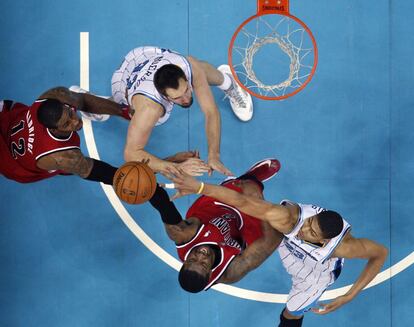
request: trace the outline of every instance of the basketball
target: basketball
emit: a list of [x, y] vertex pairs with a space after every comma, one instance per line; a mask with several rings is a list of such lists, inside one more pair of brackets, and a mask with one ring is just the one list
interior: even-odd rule
[[153, 195], [156, 189], [157, 184], [154, 172], [151, 169], [147, 164], [140, 162], [127, 162], [116, 171], [113, 181], [113, 187], [118, 197], [123, 201], [130, 204], [140, 204], [149, 200]]

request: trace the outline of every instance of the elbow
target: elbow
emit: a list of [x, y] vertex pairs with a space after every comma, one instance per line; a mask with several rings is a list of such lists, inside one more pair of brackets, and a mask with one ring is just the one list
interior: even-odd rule
[[127, 149], [125, 149], [124, 152], [124, 158], [125, 162], [127, 162], [132, 161], [132, 157], [130, 151]]
[[371, 258], [376, 261], [376, 262], [382, 266], [386, 260], [388, 256], [389, 251], [385, 246], [378, 244], [377, 245], [377, 246], [374, 253], [375, 253]]
[[124, 158], [125, 162], [135, 161], [139, 161], [141, 159], [138, 156], [136, 151], [132, 151], [131, 149], [127, 148], [125, 148], [124, 151]]
[[379, 252], [384, 262], [388, 256], [389, 251], [387, 247], [386, 249], [386, 247], [381, 245], [380, 247], [380, 251]]

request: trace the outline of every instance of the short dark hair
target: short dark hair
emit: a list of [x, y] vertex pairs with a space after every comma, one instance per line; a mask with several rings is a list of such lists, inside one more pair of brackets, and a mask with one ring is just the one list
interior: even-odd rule
[[205, 289], [205, 288], [208, 284], [209, 280], [209, 276], [207, 275], [204, 276], [192, 270], [190, 270], [183, 265], [179, 273], [178, 278], [181, 287], [185, 290], [192, 293], [197, 293]]
[[63, 106], [61, 102], [55, 99], [45, 99], [41, 104], [38, 109], [37, 114], [37, 118], [39, 122], [47, 128], [57, 128], [57, 124], [62, 116], [63, 112]]
[[322, 212], [318, 214], [318, 220], [319, 228], [320, 228], [322, 232], [322, 236], [326, 239], [331, 239], [339, 235], [341, 232], [343, 228], [343, 220], [340, 214], [334, 211], [328, 210]]
[[184, 71], [178, 66], [173, 64], [168, 64], [159, 68], [155, 73], [153, 82], [155, 87], [160, 94], [166, 96], [165, 90], [168, 88], [177, 89], [179, 85], [179, 79], [182, 78], [187, 81]]

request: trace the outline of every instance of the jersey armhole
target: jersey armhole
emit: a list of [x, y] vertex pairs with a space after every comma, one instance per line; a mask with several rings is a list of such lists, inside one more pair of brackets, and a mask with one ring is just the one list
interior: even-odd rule
[[40, 154], [35, 158], [35, 161], [37, 161], [43, 157], [48, 155], [51, 154], [55, 153], [69, 150], [73, 149], [77, 149], [80, 150], [80, 147], [76, 146], [70, 146], [68, 147], [60, 148], [51, 150]]
[[[177, 248], [181, 248], [192, 242], [195, 238], [196, 239], [201, 232], [205, 225], [201, 223], [200, 224], [197, 228], [195, 234], [186, 241], [178, 243], [175, 244]], [[187, 222], [186, 220], [188, 219], [184, 220], [188, 227], [189, 226], [193, 224], [189, 224], [188, 220]], [[192, 218], [191, 216], [190, 218]]]

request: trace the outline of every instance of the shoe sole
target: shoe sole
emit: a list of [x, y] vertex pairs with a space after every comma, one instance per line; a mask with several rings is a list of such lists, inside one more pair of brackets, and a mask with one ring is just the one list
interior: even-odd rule
[[274, 177], [280, 170], [281, 166], [280, 161], [274, 158], [268, 158], [259, 161], [252, 165], [251, 168], [248, 169], [245, 174], [249, 174], [249, 173], [253, 168], [254, 167], [259, 164], [259, 163], [268, 161], [270, 162], [269, 165], [269, 167], [272, 160], [276, 160], [279, 166], [278, 170], [270, 176], [268, 178], [261, 180], [261, 182], [265, 182], [270, 179]]

